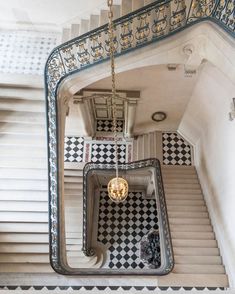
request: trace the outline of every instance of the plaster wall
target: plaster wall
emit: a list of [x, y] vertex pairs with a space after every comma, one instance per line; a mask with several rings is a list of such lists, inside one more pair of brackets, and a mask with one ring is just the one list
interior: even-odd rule
[[235, 215], [234, 211], [235, 205], [235, 127], [235, 121], [229, 121], [229, 113], [231, 110], [232, 97], [235, 97], [235, 84], [228, 78], [217, 68], [207, 62], [204, 66], [178, 130], [181, 134], [190, 140], [195, 146], [195, 162], [198, 173], [211, 218], [224, 261], [225, 266], [230, 279], [230, 286], [235, 287]]

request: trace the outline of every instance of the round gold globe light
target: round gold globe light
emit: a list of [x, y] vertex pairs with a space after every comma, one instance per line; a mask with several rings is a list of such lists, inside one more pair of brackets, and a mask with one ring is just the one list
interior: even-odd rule
[[127, 197], [128, 193], [128, 184], [126, 180], [122, 178], [118, 177], [114, 177], [116, 178], [111, 179], [108, 184], [108, 193], [111, 200], [117, 203], [123, 202]]

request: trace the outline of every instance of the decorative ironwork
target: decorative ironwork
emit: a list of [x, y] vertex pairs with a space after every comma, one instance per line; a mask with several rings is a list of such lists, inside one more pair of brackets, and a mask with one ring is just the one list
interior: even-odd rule
[[[150, 269], [140, 270], [119, 270], [118, 272], [110, 270], [105, 270], [99, 269], [98, 272], [100, 274], [120, 274], [121, 272], [125, 272], [129, 274], [150, 274], [161, 275], [169, 273], [173, 269], [174, 263], [173, 253], [170, 234], [164, 191], [160, 164], [159, 160], [154, 158], [143, 160], [119, 165], [119, 170], [126, 173], [130, 171], [147, 168], [153, 172], [156, 190], [155, 195], [157, 203], [158, 210], [159, 232], [161, 248], [161, 264], [158, 268], [154, 267]], [[90, 178], [94, 173], [105, 172], [111, 173], [115, 171], [115, 164], [105, 164], [87, 163], [83, 170], [83, 251], [91, 257], [94, 253], [94, 249], [90, 247], [91, 245], [88, 241], [88, 217], [91, 212], [89, 210], [89, 192], [88, 190], [91, 185]], [[70, 274], [76, 274], [78, 271], [71, 271]]]
[[[109, 44], [107, 40], [108, 24], [65, 43], [54, 49], [48, 58], [45, 69], [45, 83], [47, 110], [48, 132], [48, 151], [49, 157], [48, 161], [49, 169], [49, 192], [50, 214], [50, 240], [51, 262], [56, 271], [63, 272], [60, 265], [62, 264], [60, 248], [60, 202], [60, 195], [58, 179], [59, 175], [59, 151], [60, 146], [58, 139], [57, 92], [60, 83], [69, 76], [99, 62], [107, 60], [109, 56], [108, 50]], [[114, 21], [115, 34], [114, 41], [116, 55], [124, 54], [132, 50], [162, 39], [192, 25], [192, 24], [207, 20], [216, 23], [233, 37], [235, 37], [234, 8], [234, 0], [194, 0], [185, 2], [182, 0], [159, 0]]]

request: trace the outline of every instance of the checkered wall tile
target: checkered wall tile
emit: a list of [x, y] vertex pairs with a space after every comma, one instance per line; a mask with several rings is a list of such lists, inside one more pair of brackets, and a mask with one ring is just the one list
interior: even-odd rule
[[[126, 200], [122, 203], [116, 203], [111, 201], [106, 191], [101, 191], [100, 195], [99, 210], [98, 233], [97, 240], [108, 247], [107, 252], [107, 261], [104, 267], [115, 269], [137, 269], [148, 268], [148, 265], [142, 262], [140, 258], [140, 240], [152, 229], [158, 229], [158, 223], [156, 203], [156, 199], [144, 199], [141, 192], [130, 192]], [[161, 262], [159, 259], [159, 267]], [[158, 249], [160, 252], [160, 247]]]
[[191, 146], [180, 136], [176, 133], [163, 133], [162, 136], [162, 141], [163, 147], [162, 145], [163, 151], [163, 164], [166, 165], [192, 165], [191, 150]]
[[[107, 143], [103, 142], [104, 143], [93, 143], [91, 147], [91, 162], [98, 163], [114, 163], [115, 161], [115, 145], [111, 143]], [[125, 163], [126, 161], [126, 153], [127, 145], [125, 144], [118, 144], [118, 160], [120, 164]]]
[[[97, 120], [96, 127], [96, 131], [101, 132], [113, 132], [113, 124], [112, 120]], [[117, 132], [123, 132], [123, 121], [121, 120], [117, 120]]]
[[67, 162], [82, 162], [83, 160], [84, 141], [84, 138], [80, 137], [65, 137], [64, 156], [64, 161]]

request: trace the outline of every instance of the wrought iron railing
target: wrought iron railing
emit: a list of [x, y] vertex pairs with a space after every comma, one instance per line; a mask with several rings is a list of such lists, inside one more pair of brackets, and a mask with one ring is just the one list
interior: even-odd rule
[[[53, 50], [47, 61], [45, 69], [45, 82], [47, 107], [49, 164], [49, 182], [50, 236], [51, 263], [57, 272], [61, 272], [59, 257], [60, 256], [59, 235], [60, 230], [59, 225], [60, 214], [58, 170], [59, 170], [58, 157], [59, 152], [58, 131], [57, 95], [58, 85], [69, 76], [82, 70], [90, 66], [101, 63], [109, 58], [108, 26], [105, 25], [101, 27], [69, 41], [59, 46]], [[116, 52], [116, 56], [121, 55], [172, 35], [194, 24], [204, 21], [211, 21], [217, 24], [232, 36], [235, 37], [234, 0], [159, 0], [116, 20], [114, 24], [115, 34], [114, 40]]]

